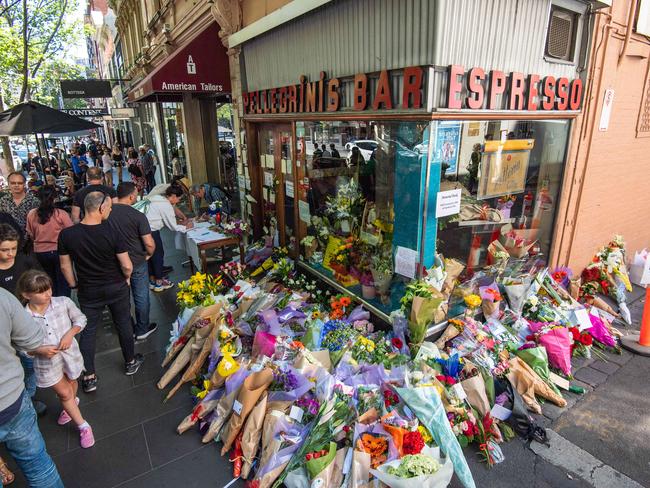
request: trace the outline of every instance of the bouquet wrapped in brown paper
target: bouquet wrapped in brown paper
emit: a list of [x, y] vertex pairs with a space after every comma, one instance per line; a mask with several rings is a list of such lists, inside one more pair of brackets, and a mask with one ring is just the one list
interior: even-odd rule
[[443, 294], [432, 288], [430, 290], [430, 297], [414, 296], [412, 300], [410, 319], [408, 325], [410, 342], [415, 346], [419, 346], [424, 340], [429, 326], [436, 323], [443, 321], [446, 316], [448, 307], [447, 301]]
[[541, 407], [537, 401], [535, 395], [548, 399], [559, 407], [565, 407], [567, 404], [565, 400], [548, 386], [535, 372], [530, 366], [516, 356], [510, 359], [510, 371], [507, 376], [512, 385], [520, 394], [528, 409], [538, 414], [541, 414]]
[[444, 259], [446, 275], [443, 286], [442, 291], [448, 297], [455, 285], [456, 281], [463, 271], [466, 265], [455, 259]]
[[219, 401], [216, 407], [214, 416], [207, 431], [202, 438], [202, 443], [207, 443], [213, 441], [219, 434], [224, 424], [228, 419], [232, 413], [234, 403], [238, 395], [244, 381], [251, 371], [242, 368], [227, 378], [225, 386], [225, 392]]
[[473, 407], [484, 417], [486, 413], [490, 412], [491, 407], [487, 395], [485, 384], [483, 377], [475, 366], [467, 360], [465, 368], [466, 373], [475, 375], [461, 381], [461, 384], [466, 394], [469, 404]]
[[455, 326], [453, 324], [449, 324], [442, 334], [435, 342], [435, 344], [439, 350], [443, 350], [446, 343], [454, 338], [460, 334], [460, 330]]
[[264, 392], [251, 412], [247, 419], [242, 432], [241, 444], [243, 460], [241, 475], [242, 479], [247, 479], [257, 454], [262, 433], [262, 429], [266, 411], [267, 403], [267, 392]]
[[255, 406], [258, 400], [267, 389], [273, 380], [273, 371], [269, 368], [265, 368], [260, 371], [252, 373], [244, 380], [236, 400], [233, 404], [233, 413], [225, 429], [222, 437], [223, 445], [221, 453], [223, 456], [230, 448], [232, 443], [239, 432], [248, 416]]
[[163, 361], [162, 366], [163, 368], [169, 364], [174, 358], [184, 347], [198, 326], [205, 326], [205, 322], [210, 321], [216, 322], [221, 314], [222, 308], [222, 303], [217, 304], [205, 307], [197, 307], [181, 332], [178, 338], [170, 348], [167, 353]]

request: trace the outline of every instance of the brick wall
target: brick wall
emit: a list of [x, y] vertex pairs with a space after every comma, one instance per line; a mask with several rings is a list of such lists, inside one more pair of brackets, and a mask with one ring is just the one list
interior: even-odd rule
[[[644, 247], [650, 248], [650, 192], [648, 186], [650, 171], [650, 137], [637, 137], [637, 124], [639, 112], [645, 100], [650, 43], [646, 38], [633, 34], [619, 66], [619, 56], [623, 49], [630, 0], [615, 1], [609, 18], [608, 11], [597, 15], [592, 52], [593, 71], [589, 68], [588, 86], [582, 115], [574, 123], [571, 148], [568, 156], [562, 202], [556, 228], [556, 241], [552, 260], [556, 263], [568, 263], [575, 271], [583, 268], [598, 247], [605, 243], [615, 234], [622, 234], [627, 241], [629, 254]], [[615, 90], [613, 106], [607, 131], [598, 131], [605, 90], [610, 88]]]

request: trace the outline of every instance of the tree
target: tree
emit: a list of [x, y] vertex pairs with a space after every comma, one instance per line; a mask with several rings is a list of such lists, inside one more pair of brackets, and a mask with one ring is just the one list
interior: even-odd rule
[[[59, 90], [58, 85], [59, 79], [65, 76], [78, 77], [82, 73], [71, 59], [65, 57], [65, 51], [81, 37], [84, 25], [74, 24], [74, 14], [78, 0], [0, 0], [0, 109], [31, 99], [56, 107]], [[8, 137], [1, 138], [6, 166], [3, 171], [9, 170], [7, 163], [12, 161]]]
[[76, 8], [76, 0], [0, 0], [0, 52], [4, 53], [0, 60], [2, 70], [0, 74], [6, 103], [13, 104], [34, 98], [39, 90], [38, 84], [44, 81], [43, 72], [47, 71], [58, 78], [57, 74], [50, 68], [54, 65], [74, 64], [64, 58], [65, 50], [78, 39], [83, 31], [83, 26], [75, 25], [73, 12]]

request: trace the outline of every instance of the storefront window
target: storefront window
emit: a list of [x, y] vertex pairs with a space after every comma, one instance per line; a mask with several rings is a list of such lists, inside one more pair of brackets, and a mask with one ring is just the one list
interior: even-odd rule
[[166, 172], [169, 180], [175, 176], [183, 176], [187, 174], [186, 160], [185, 155], [185, 143], [183, 131], [183, 114], [182, 103], [163, 103], [162, 105], [164, 136], [165, 149], [167, 158]]
[[432, 162], [440, 172], [440, 192], [461, 190], [460, 213], [438, 219], [437, 250], [448, 258], [455, 258], [467, 265], [470, 272], [493, 262], [505, 253], [516, 259], [532, 253], [547, 257], [550, 251], [552, 234], [562, 180], [569, 128], [569, 121], [510, 121], [438, 122], [432, 130]]
[[298, 207], [302, 257], [311, 267], [362, 297], [378, 309], [387, 313], [399, 307], [399, 301], [403, 294], [404, 281], [394, 277], [394, 257], [400, 248], [405, 248], [414, 253], [419, 253], [423, 226], [422, 209], [428, 144], [424, 143], [431, 124], [427, 122], [298, 122], [296, 126], [299, 167], [297, 176], [300, 183]]

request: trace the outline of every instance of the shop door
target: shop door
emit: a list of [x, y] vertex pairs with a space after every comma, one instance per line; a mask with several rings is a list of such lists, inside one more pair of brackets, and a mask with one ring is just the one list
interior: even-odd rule
[[296, 248], [295, 239], [294, 197], [293, 146], [292, 127], [288, 124], [260, 124], [258, 128], [259, 165], [258, 169], [262, 200], [261, 207], [263, 218], [263, 233], [269, 239], [273, 239], [273, 245], [286, 246], [293, 257]]

